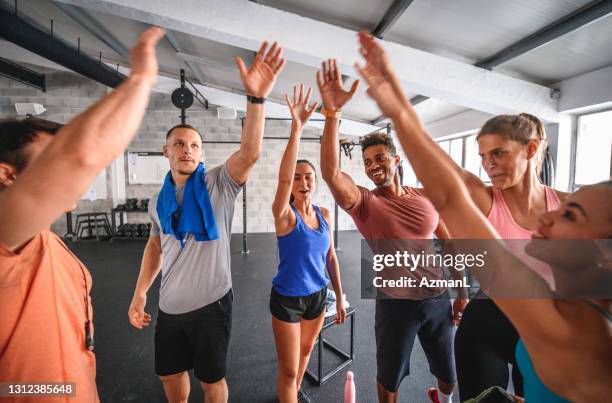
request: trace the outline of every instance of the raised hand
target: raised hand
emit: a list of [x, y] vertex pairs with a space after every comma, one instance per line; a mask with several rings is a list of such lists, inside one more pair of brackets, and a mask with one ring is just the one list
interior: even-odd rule
[[366, 60], [366, 65], [362, 66], [356, 62], [355, 67], [358, 72], [365, 80], [369, 87], [367, 91], [368, 95], [376, 101], [383, 114], [391, 118], [398, 116], [410, 108], [410, 104], [404, 94], [399, 80], [392, 69], [385, 51], [376, 41], [371, 35], [361, 32], [359, 35], [361, 46], [360, 51]]
[[155, 45], [165, 34], [165, 30], [158, 27], [151, 27], [141, 34], [136, 44], [131, 50], [131, 72], [130, 77], [140, 79], [149, 85], [153, 85], [157, 81], [158, 66], [155, 49]]
[[392, 79], [395, 75], [388, 57], [386, 53], [382, 47], [371, 34], [365, 31], [358, 32], [359, 41], [361, 46], [359, 50], [361, 55], [365, 58], [368, 63], [373, 65], [388, 79]]
[[286, 93], [285, 98], [291, 114], [294, 124], [301, 128], [306, 124], [317, 107], [319, 103], [315, 102], [309, 109], [308, 105], [313, 91], [309, 86], [305, 98], [303, 93], [304, 89], [304, 85], [300, 83], [299, 92], [299, 96], [297, 93], [297, 87], [293, 86], [293, 100], [290, 100], [288, 95]]
[[356, 80], [351, 87], [349, 91], [344, 90], [340, 72], [335, 59], [328, 59], [327, 61], [322, 63], [322, 68], [317, 73], [317, 81], [324, 107], [331, 111], [341, 110], [344, 105], [353, 97], [359, 85], [359, 80]]
[[235, 60], [240, 72], [240, 76], [247, 94], [255, 97], [264, 98], [270, 93], [278, 76], [282, 70], [286, 61], [281, 58], [284, 49], [275, 42], [266, 54], [268, 43], [264, 42], [257, 53], [254, 62], [248, 70], [243, 60], [237, 56]]

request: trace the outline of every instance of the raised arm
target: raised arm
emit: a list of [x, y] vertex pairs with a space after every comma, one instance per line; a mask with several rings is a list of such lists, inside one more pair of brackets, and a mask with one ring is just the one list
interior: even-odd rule
[[[383, 49], [370, 34], [360, 33], [361, 53], [367, 61], [365, 68], [356, 63], [356, 70], [364, 77], [369, 87], [367, 92], [377, 103], [383, 114], [391, 119], [402, 146], [417, 176], [424, 186], [427, 196], [439, 212], [450, 233], [453, 238], [464, 238], [485, 239], [498, 237], [493, 228], [479, 212], [473, 209], [474, 205], [462, 178], [453, 165], [452, 161], [448, 156], [429, 136], [415, 111], [406, 97]], [[469, 226], [473, 221], [477, 221], [479, 225]]]
[[162, 29], [155, 27], [143, 32], [131, 53], [131, 74], [118, 88], [72, 120], [57, 133], [54, 139], [35, 161], [20, 174], [15, 183], [0, 192], [0, 241], [14, 251], [50, 224], [77, 202], [79, 198], [87, 189], [100, 171], [124, 151], [138, 130], [148, 102], [151, 89], [156, 80], [158, 67], [155, 52], [155, 45], [164, 34]]
[[[263, 103], [255, 103], [248, 101], [246, 111], [246, 117], [239, 150], [228, 159], [227, 165], [230, 176], [239, 184], [245, 183], [253, 166], [259, 158], [265, 123], [265, 108]], [[285, 60], [281, 58], [283, 49], [275, 42], [266, 55], [268, 43], [264, 42], [257, 53], [251, 67], [247, 69], [243, 60], [239, 56], [235, 59], [239, 69], [241, 78], [247, 95], [258, 98], [264, 98], [269, 95], [275, 83], [276, 79], [285, 65]]]
[[289, 203], [297, 159], [299, 142], [301, 134], [305, 125], [318, 105], [316, 102], [310, 107], [308, 106], [313, 89], [309, 88], [304, 98], [304, 87], [302, 83], [299, 88], [299, 95], [295, 86], [294, 88], [292, 101], [286, 94], [285, 97], [292, 117], [291, 132], [279, 169], [279, 176], [276, 194], [272, 206], [277, 234], [283, 233], [292, 221], [292, 214]]
[[[378, 104], [383, 114], [391, 118], [401, 144], [418, 178], [424, 186], [427, 196], [439, 213], [449, 231], [453, 239], [498, 239], [499, 235], [473, 201], [465, 183], [459, 174], [449, 161], [444, 151], [429, 137], [416, 113], [398, 85], [398, 81], [386, 59], [383, 48], [369, 35], [360, 33], [361, 51], [367, 62], [365, 67], [356, 64], [357, 69], [369, 86], [368, 93]], [[491, 242], [486, 244], [488, 251], [485, 268], [473, 271], [481, 283], [487, 285], [501, 285], [502, 289], [519, 291], [531, 284], [536, 295], [546, 296], [548, 288], [545, 282], [499, 243]], [[493, 291], [492, 298], [517, 326], [522, 335], [524, 331], [531, 334], [549, 332], [543, 324], [551, 323], [541, 319], [545, 318], [558, 320], [558, 314], [551, 299], [529, 300], [516, 299], [512, 300], [494, 298], [497, 294]]]
[[328, 185], [337, 204], [344, 209], [348, 209], [354, 206], [358, 199], [359, 191], [351, 177], [347, 174], [340, 171], [339, 162], [339, 143], [338, 136], [340, 120], [339, 116], [342, 108], [353, 96], [359, 85], [359, 80], [355, 81], [349, 91], [344, 90], [339, 69], [335, 59], [330, 59], [322, 64], [322, 69], [317, 72], [317, 81], [326, 115], [322, 139], [321, 140], [321, 166], [322, 176]]

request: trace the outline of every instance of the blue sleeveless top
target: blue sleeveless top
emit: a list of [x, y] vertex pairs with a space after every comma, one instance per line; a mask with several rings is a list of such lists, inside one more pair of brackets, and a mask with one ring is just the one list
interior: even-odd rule
[[278, 272], [273, 281], [273, 287], [280, 295], [296, 297], [306, 296], [315, 293], [328, 285], [329, 279], [326, 269], [326, 258], [330, 246], [329, 227], [318, 207], [313, 205], [319, 221], [319, 228], [314, 230], [307, 226], [293, 205], [290, 205], [296, 217], [296, 223], [294, 229], [288, 234], [281, 236], [277, 236], [280, 262]]
[[[519, 339], [515, 351], [516, 361], [524, 380], [524, 397], [526, 403], [530, 403], [534, 402], [541, 403], [570, 403], [570, 402], [556, 395], [542, 383], [534, 368], [522, 339]], [[607, 320], [612, 321], [612, 314], [593, 302], [588, 300], [582, 300], [603, 315]]]
[[569, 401], [562, 398], [553, 393], [546, 385], [544, 385], [535, 371], [534, 367], [523, 342], [520, 338], [515, 351], [516, 361], [523, 377], [524, 386], [524, 397], [526, 403], [531, 403], [535, 402], [540, 403], [570, 403]]

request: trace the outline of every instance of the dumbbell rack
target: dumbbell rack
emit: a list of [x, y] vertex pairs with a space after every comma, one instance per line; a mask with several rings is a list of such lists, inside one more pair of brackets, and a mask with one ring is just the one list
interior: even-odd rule
[[113, 239], [118, 239], [141, 240], [145, 240], [149, 237], [133, 237], [119, 236], [117, 235], [118, 229], [116, 218], [116, 214], [119, 214], [119, 225], [121, 226], [125, 225], [123, 213], [146, 213], [149, 211], [146, 209], [133, 209], [129, 210], [112, 208], [111, 211], [111, 224], [113, 232]]

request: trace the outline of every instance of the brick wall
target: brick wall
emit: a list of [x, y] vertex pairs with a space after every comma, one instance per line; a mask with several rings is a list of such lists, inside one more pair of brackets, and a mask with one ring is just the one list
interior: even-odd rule
[[[65, 123], [108, 92], [105, 87], [73, 73], [62, 72], [47, 74], [48, 89], [46, 93], [0, 76], [0, 118], [15, 116], [14, 103], [19, 102], [34, 102], [43, 104], [47, 110], [39, 117]], [[261, 156], [252, 172], [247, 185], [248, 232], [274, 232], [271, 206], [275, 191], [279, 165], [286, 144], [286, 140], [264, 140]], [[179, 122], [179, 111], [171, 103], [169, 94], [153, 94], [138, 135], [129, 147], [128, 151], [160, 151], [164, 143], [166, 130]], [[241, 134], [241, 120], [218, 120], [214, 110], [205, 110], [196, 103], [188, 112], [188, 123], [195, 126], [203, 133], [205, 141], [239, 141]], [[222, 163], [238, 148], [239, 144], [203, 144], [207, 166], [211, 167]], [[371, 186], [364, 173], [360, 152], [356, 149], [351, 160], [342, 156], [342, 169], [353, 177], [356, 183]], [[106, 173], [109, 189], [107, 199], [92, 201], [80, 200], [74, 214], [97, 211], [110, 212], [112, 205], [110, 197], [110, 173]], [[308, 159], [319, 167], [319, 142], [303, 141], [300, 146], [299, 158]], [[130, 185], [126, 183], [126, 197], [148, 198], [160, 188], [156, 185]], [[333, 209], [333, 200], [325, 183], [321, 180], [318, 168], [319, 180], [314, 199], [316, 204]], [[290, 122], [266, 121], [265, 136], [288, 137]], [[237, 197], [233, 227], [234, 232], [242, 232], [242, 193]], [[339, 230], [355, 229], [353, 222], [347, 214], [340, 210], [339, 219]], [[60, 235], [66, 232], [65, 217], [60, 217], [51, 228]], [[307, 127], [302, 137], [320, 137], [321, 130]], [[143, 214], [130, 214], [129, 222], [145, 222], [148, 218]]]

